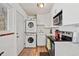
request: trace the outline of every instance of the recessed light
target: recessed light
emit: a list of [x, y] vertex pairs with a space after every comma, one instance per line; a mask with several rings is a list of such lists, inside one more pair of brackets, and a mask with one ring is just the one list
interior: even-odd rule
[[37, 3], [37, 7], [42, 8], [44, 7], [44, 3]]

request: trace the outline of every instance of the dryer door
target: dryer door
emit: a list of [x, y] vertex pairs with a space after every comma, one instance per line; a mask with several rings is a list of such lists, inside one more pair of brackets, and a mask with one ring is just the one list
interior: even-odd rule
[[36, 21], [26, 21], [26, 32], [36, 32]]
[[26, 37], [26, 47], [36, 47], [36, 36], [35, 36], [30, 35]]
[[34, 23], [33, 22], [29, 22], [28, 25], [29, 28], [33, 28], [34, 27]]
[[34, 39], [31, 37], [29, 37], [28, 40], [29, 43], [33, 43]]

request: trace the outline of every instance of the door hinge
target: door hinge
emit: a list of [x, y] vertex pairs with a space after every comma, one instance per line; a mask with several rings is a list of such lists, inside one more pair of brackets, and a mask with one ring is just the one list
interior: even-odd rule
[[25, 43], [24, 44], [25, 46]]

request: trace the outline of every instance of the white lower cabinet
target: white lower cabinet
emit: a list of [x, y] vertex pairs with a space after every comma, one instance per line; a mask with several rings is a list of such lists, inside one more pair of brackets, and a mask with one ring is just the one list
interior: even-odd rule
[[9, 35], [5, 36], [1, 36], [0, 39], [0, 53], [4, 51], [5, 52], [1, 55], [4, 56], [11, 56], [18, 55], [16, 53], [16, 49], [15, 42], [16, 44], [14, 37], [14, 35]]
[[79, 44], [77, 44], [70, 42], [55, 42], [55, 56], [79, 56]]

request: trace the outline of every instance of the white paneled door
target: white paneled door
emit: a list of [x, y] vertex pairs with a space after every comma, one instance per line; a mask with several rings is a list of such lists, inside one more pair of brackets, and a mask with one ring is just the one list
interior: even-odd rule
[[18, 12], [16, 12], [16, 31], [17, 43], [17, 54], [19, 54], [22, 50], [24, 47], [24, 17]]

